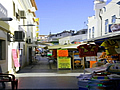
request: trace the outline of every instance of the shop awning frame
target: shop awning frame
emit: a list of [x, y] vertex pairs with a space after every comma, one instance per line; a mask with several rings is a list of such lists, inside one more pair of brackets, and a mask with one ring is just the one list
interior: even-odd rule
[[82, 43], [80, 44], [72, 44], [64, 45], [60, 45], [48, 46], [48, 49], [77, 49], [77, 46], [84, 44], [85, 44], [87, 43]]
[[103, 41], [109, 39], [116, 39], [114, 40], [120, 39], [120, 32], [114, 32], [101, 36], [97, 37], [86, 40], [83, 42], [90, 42]]

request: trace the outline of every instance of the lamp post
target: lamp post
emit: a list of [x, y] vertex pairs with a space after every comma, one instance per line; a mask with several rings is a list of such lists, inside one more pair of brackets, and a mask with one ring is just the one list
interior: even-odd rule
[[120, 1], [116, 3], [116, 4], [120, 5]]
[[6, 17], [7, 18], [0, 18], [0, 21], [12, 21], [14, 19], [10, 18]]

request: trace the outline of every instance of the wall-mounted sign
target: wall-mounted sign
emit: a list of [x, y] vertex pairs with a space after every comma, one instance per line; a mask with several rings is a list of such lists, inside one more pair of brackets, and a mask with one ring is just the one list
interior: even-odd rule
[[120, 24], [111, 24], [110, 27], [111, 31], [113, 32], [120, 31]]

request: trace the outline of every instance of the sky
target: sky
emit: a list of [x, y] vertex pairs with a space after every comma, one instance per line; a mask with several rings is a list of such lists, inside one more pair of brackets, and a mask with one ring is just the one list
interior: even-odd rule
[[[87, 27], [87, 21], [89, 16], [93, 16], [95, 14], [94, 9], [94, 0], [35, 0], [38, 10], [34, 13], [36, 13], [36, 17], [39, 18], [39, 35], [49, 35], [50, 31], [52, 34], [56, 34], [61, 32], [65, 30], [69, 31], [70, 30], [79, 31], [77, 30], [86, 29]], [[107, 0], [107, 2], [109, 2], [112, 0]]]

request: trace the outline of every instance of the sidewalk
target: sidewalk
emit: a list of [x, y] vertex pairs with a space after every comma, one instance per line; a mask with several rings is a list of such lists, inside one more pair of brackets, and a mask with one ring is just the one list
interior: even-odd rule
[[[71, 90], [78, 90], [79, 87], [78, 87], [77, 83], [78, 79], [77, 81], [77, 76], [79, 76], [82, 72], [83, 74], [83, 70], [77, 69], [79, 70], [57, 70], [56, 65], [51, 62], [52, 69], [50, 69], [48, 61], [46, 57], [40, 57], [40, 60], [35, 64], [34, 64], [27, 66], [19, 72], [16, 75], [16, 79], [17, 77], [19, 81], [18, 85], [18, 89], [33, 89], [31, 90], [38, 89], [48, 89], [53, 90], [51, 89], [56, 89], [61, 90], [59, 89], [66, 90], [64, 89]], [[9, 83], [7, 84], [5, 85], [7, 85], [7, 89], [11, 88], [11, 84]]]

